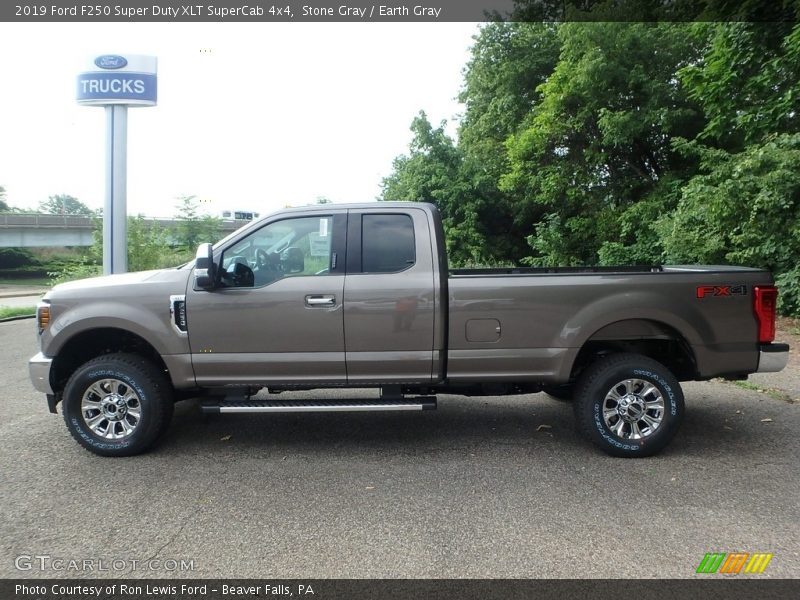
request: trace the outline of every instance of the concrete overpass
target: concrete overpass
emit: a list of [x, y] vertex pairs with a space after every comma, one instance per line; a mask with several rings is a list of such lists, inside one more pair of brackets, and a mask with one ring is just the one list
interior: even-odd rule
[[[80, 216], [66, 215], [6, 213], [0, 215], [0, 247], [50, 247], [91, 246], [94, 240], [93, 233], [97, 226], [95, 218]], [[181, 221], [173, 219], [145, 218], [147, 222], [169, 230], [175, 228]], [[220, 231], [225, 235], [237, 229], [249, 221], [223, 220]]]

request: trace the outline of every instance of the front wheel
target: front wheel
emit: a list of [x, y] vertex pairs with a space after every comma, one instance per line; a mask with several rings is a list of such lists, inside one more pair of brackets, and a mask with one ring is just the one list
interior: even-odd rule
[[104, 456], [128, 456], [138, 454], [150, 448], [167, 428], [171, 419], [174, 406], [171, 386], [165, 374], [149, 361], [139, 356], [119, 353], [101, 356], [86, 363], [77, 369], [70, 378], [64, 390], [62, 406], [65, 422], [72, 436], [85, 448], [96, 454]]
[[576, 388], [574, 408], [578, 428], [586, 437], [608, 454], [620, 457], [642, 457], [654, 455], [666, 446], [676, 434], [684, 413], [684, 398], [679, 383], [668, 369], [656, 361], [638, 354], [619, 353], [603, 357], [589, 367], [582, 375]]

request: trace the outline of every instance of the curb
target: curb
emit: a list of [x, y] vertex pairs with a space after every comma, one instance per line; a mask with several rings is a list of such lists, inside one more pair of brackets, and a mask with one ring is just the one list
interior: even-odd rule
[[46, 290], [41, 292], [16, 292], [4, 293], [0, 292], [0, 298], [12, 298], [32, 296], [43, 296], [46, 292]]
[[31, 314], [29, 315], [19, 315], [17, 316], [0, 319], [0, 323], [16, 321], [19, 320], [35, 318], [36, 314]]

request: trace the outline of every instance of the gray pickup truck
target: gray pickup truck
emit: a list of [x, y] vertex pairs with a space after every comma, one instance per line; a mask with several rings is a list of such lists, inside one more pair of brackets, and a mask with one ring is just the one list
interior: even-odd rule
[[[441, 219], [434, 206], [420, 203], [375, 203], [358, 205], [326, 205], [286, 210], [250, 223], [213, 246], [203, 243], [194, 262], [174, 269], [107, 276], [58, 285], [38, 304], [37, 321], [41, 350], [29, 363], [33, 386], [46, 395], [51, 413], [60, 401], [68, 430], [83, 447], [103, 456], [125, 456], [148, 450], [168, 428], [175, 400], [198, 397], [203, 411], [223, 413], [422, 410], [436, 408], [436, 394], [491, 395], [545, 392], [573, 400], [578, 429], [604, 451], [614, 456], [639, 457], [655, 454], [674, 437], [684, 413], [684, 400], [679, 381], [714, 378], [745, 379], [749, 373], [781, 370], [787, 362], [789, 346], [774, 342], [777, 291], [769, 272], [752, 268], [721, 266], [562, 268], [448, 269]], [[283, 401], [272, 392], [335, 387], [380, 388], [379, 400]]]

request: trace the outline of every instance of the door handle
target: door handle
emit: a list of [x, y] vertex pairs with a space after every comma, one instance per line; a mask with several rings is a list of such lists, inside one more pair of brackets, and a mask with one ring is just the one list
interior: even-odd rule
[[326, 307], [335, 306], [335, 296], [331, 295], [306, 295], [305, 298], [305, 304], [310, 307]]

